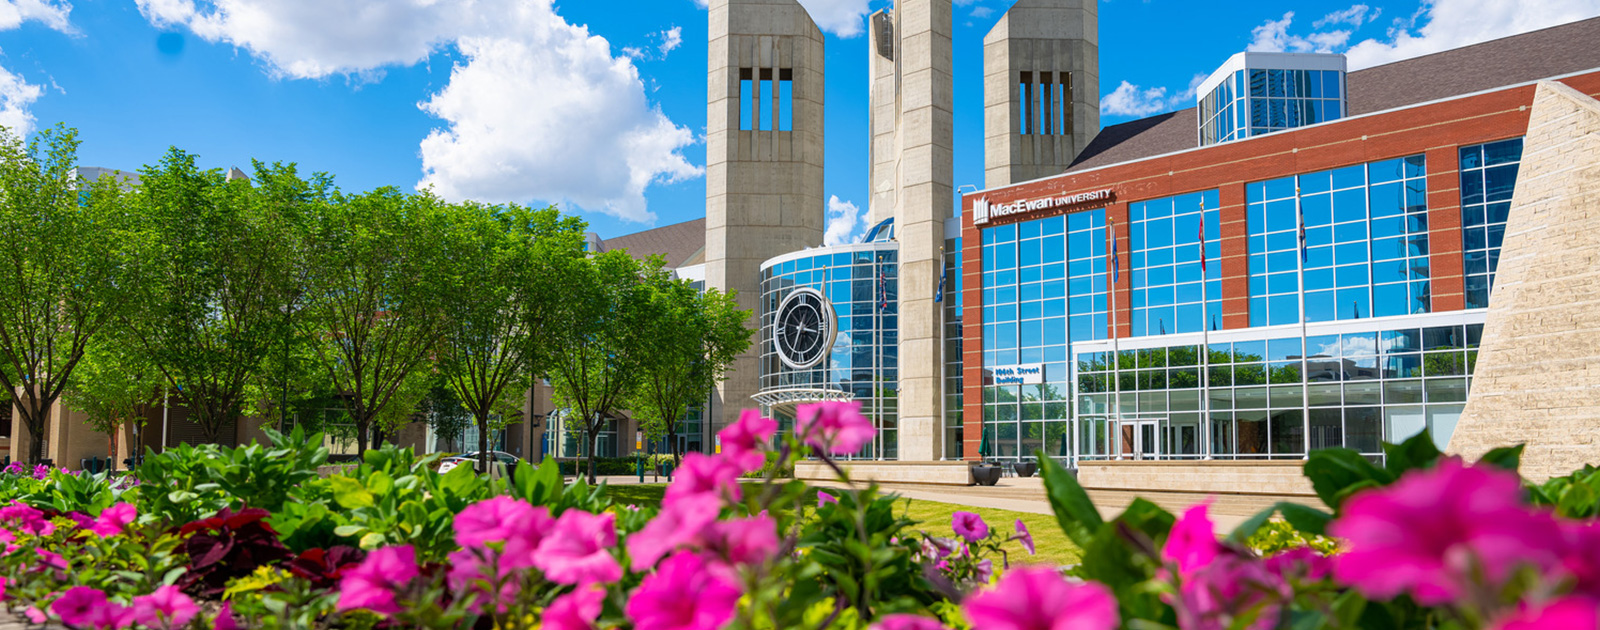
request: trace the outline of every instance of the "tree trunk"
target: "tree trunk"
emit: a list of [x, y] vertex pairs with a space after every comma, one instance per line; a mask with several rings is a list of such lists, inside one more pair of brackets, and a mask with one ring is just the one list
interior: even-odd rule
[[588, 464], [588, 478], [589, 484], [593, 485], [597, 483], [595, 455], [597, 450], [598, 434], [598, 427], [586, 427], [586, 434], [587, 442], [589, 447], [587, 456]]
[[479, 431], [478, 442], [480, 472], [489, 473], [489, 460], [487, 426], [487, 409], [484, 412], [476, 414]]
[[44, 447], [45, 437], [49, 427], [48, 422], [48, 407], [40, 408], [39, 401], [28, 395], [25, 400], [17, 400], [15, 404], [19, 406], [19, 411], [22, 415], [24, 424], [28, 429], [30, 435], [28, 457], [28, 465], [38, 465], [44, 458]]
[[368, 447], [368, 439], [367, 435], [368, 427], [366, 422], [358, 422], [356, 428], [356, 437], [358, 452], [358, 457], [363, 456]]

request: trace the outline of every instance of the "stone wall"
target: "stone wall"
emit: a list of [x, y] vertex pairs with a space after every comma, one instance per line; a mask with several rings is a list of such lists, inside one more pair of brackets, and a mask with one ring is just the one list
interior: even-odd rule
[[1498, 446], [1527, 442], [1521, 472], [1533, 481], [1564, 474], [1587, 463], [1600, 463], [1600, 101], [1558, 82], [1541, 82], [1534, 95], [1522, 159], [1469, 400], [1448, 449], [1471, 458]]
[[[969, 466], [968, 462], [912, 462], [856, 461], [854, 462], [837, 462], [856, 481], [874, 481], [885, 483], [950, 485], [964, 486], [973, 484]], [[804, 480], [837, 481], [837, 475], [829, 466], [817, 461], [803, 461], [796, 464], [795, 477]]]

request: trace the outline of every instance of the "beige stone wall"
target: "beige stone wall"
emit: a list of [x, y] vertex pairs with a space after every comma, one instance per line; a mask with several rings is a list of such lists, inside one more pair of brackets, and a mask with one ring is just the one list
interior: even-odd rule
[[[856, 481], [875, 481], [881, 483], [903, 483], [965, 486], [973, 483], [969, 464], [965, 462], [878, 462], [855, 461], [837, 463]], [[795, 475], [797, 479], [820, 481], [837, 481], [837, 475], [833, 469], [817, 461], [804, 461], [796, 464]]]
[[1079, 461], [1078, 481], [1086, 488], [1109, 491], [1170, 492], [1208, 494], [1252, 494], [1302, 498], [1315, 496], [1312, 486], [1302, 473], [1303, 461], [1215, 461], [1095, 462]]
[[1526, 443], [1522, 473], [1535, 480], [1566, 474], [1586, 463], [1600, 463], [1600, 102], [1559, 82], [1543, 82], [1536, 88], [1518, 177], [1469, 400], [1448, 448], [1471, 459], [1497, 446]]
[[[1098, 29], [1096, 0], [1019, 0], [984, 38], [985, 189], [1056, 175], [1063, 171], [1099, 130]], [[1029, 71], [1035, 79], [1046, 72], [1059, 82], [1059, 73], [1069, 73], [1071, 126], [1067, 133], [1022, 134], [1020, 73]], [[1031, 117], [1039, 124], [1037, 112]]]
[[[740, 307], [752, 311], [748, 326], [759, 330], [760, 264], [771, 257], [822, 244], [824, 221], [823, 168], [824, 37], [797, 0], [711, 0], [709, 8], [707, 156], [707, 184], [706, 285], [735, 294]], [[740, 130], [741, 107], [748, 107], [754, 122], [760, 110], [779, 106], [771, 83], [758, 83], [750, 102], [741, 102], [740, 69], [792, 71], [792, 130]], [[714, 431], [736, 419], [742, 409], [755, 406], [750, 397], [759, 390], [759, 342], [733, 363], [718, 391], [709, 420]]]

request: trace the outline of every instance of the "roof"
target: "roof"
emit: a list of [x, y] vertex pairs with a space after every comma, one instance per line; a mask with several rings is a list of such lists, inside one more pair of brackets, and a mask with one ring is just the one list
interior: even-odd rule
[[[1367, 114], [1597, 68], [1600, 64], [1600, 26], [1600, 18], [1593, 18], [1347, 73], [1347, 116]], [[1105, 127], [1090, 142], [1065, 172], [1091, 169], [1198, 147], [1198, 123], [1194, 107]]]
[[705, 248], [705, 218], [692, 220], [660, 227], [632, 234], [601, 240], [601, 246], [604, 251], [626, 250], [632, 257], [641, 260], [651, 255], [660, 255], [664, 257], [669, 268], [681, 267]]

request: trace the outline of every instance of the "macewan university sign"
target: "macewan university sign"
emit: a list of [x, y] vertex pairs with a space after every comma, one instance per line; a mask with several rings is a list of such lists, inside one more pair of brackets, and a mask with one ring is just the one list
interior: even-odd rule
[[1007, 203], [990, 203], [986, 197], [976, 199], [973, 206], [973, 225], [983, 225], [991, 220], [1014, 215], [1025, 214], [1046, 210], [1069, 208], [1090, 208], [1099, 207], [1109, 204], [1115, 197], [1114, 190], [1109, 188], [1070, 195], [1023, 200]]

